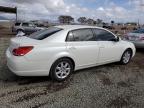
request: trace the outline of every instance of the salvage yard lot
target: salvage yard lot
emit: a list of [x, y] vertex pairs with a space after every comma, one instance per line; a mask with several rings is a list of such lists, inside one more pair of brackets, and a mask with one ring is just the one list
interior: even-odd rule
[[75, 108], [73, 107], [82, 108], [119, 108], [123, 107], [130, 108], [144, 108], [144, 49], [139, 49], [136, 54], [132, 61], [127, 65], [120, 65], [116, 63], [95, 67], [74, 72], [74, 74], [67, 80], [63, 82], [59, 83], [51, 81], [48, 77], [19, 77], [11, 73], [8, 69], [6, 65], [5, 52], [9, 44], [9, 39], [13, 35], [9, 30], [5, 29], [0, 29], [0, 87], [0, 107], [12, 108], [16, 107], [21, 108], [19, 107], [30, 108], [28, 107], [35, 108], [43, 107], [48, 108]]

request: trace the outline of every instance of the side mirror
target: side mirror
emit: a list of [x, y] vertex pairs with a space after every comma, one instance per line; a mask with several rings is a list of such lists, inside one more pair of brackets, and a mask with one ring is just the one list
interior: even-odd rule
[[116, 37], [116, 42], [119, 42], [120, 40], [120, 38], [118, 37]]
[[119, 37], [115, 37], [117, 38], [111, 39], [111, 41], [118, 42], [120, 40]]

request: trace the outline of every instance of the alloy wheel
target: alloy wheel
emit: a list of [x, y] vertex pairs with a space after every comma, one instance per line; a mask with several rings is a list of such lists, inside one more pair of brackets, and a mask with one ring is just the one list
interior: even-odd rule
[[124, 54], [122, 60], [123, 58], [123, 63], [127, 64], [130, 60], [131, 56], [131, 52], [130, 51], [126, 51]]
[[58, 78], [63, 79], [67, 77], [70, 73], [71, 69], [71, 67], [69, 63], [65, 61], [60, 62], [58, 65], [57, 65], [55, 69], [55, 73]]

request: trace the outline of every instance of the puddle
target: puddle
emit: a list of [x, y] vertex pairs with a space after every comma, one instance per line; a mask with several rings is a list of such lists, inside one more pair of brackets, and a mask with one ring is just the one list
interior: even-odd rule
[[134, 85], [132, 84], [131, 83], [127, 81], [128, 82], [121, 81], [117, 83], [118, 87], [130, 87]]
[[98, 74], [97, 75], [100, 81], [103, 85], [109, 85], [113, 84], [110, 79], [109, 79], [107, 75], [101, 74], [100, 73]]

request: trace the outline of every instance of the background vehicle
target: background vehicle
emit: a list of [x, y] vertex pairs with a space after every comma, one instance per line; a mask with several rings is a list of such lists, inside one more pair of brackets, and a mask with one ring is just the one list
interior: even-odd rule
[[124, 39], [133, 43], [134, 43], [137, 48], [144, 48], [144, 28], [140, 29], [139, 29], [132, 32], [128, 33], [125, 35]]
[[22, 76], [45, 76], [50, 75], [53, 79], [58, 81], [62, 81], [69, 77], [71, 73], [75, 70], [77, 70], [94, 66], [96, 66], [119, 61], [121, 64], [125, 64], [129, 63], [130, 59], [135, 55], [135, 48], [133, 44], [122, 40], [111, 32], [105, 29], [97, 27], [90, 26], [72, 25], [65, 25], [61, 26], [51, 27], [50, 28], [36, 32], [32, 34], [28, 37], [23, 37], [15, 38], [11, 39], [10, 45], [6, 53], [7, 60], [7, 64], [10, 70], [14, 72], [16, 74]]
[[111, 30], [112, 29], [116, 29], [112, 26], [108, 25], [104, 25], [103, 28], [110, 29]]
[[12, 26], [12, 32], [17, 32], [15, 33], [22, 32], [26, 34], [30, 34], [39, 30], [44, 29], [42, 27], [38, 27], [32, 23], [25, 22], [21, 22], [21, 23], [18, 22], [13, 25], [15, 26]]

